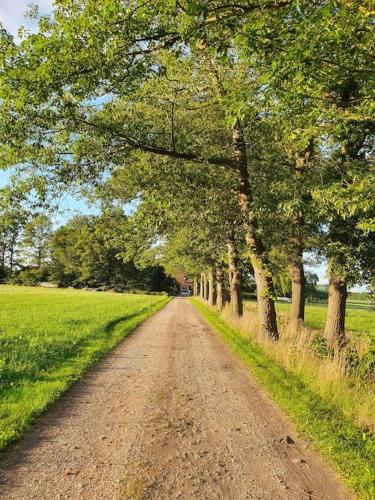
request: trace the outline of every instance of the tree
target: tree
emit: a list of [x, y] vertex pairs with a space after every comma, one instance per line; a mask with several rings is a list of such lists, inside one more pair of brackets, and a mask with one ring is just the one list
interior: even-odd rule
[[21, 246], [24, 263], [34, 265], [39, 269], [48, 262], [49, 258], [50, 239], [52, 232], [52, 224], [50, 218], [43, 214], [41, 214], [36, 216], [26, 223], [23, 229], [23, 236]]
[[[371, 114], [374, 107], [374, 61], [372, 55], [372, 38], [373, 13], [359, 1], [347, 2], [301, 2], [299, 10], [285, 10], [289, 18], [287, 22], [283, 15], [271, 17], [267, 11], [258, 24], [248, 25], [237, 42], [246, 47], [256, 34], [267, 26], [267, 40], [257, 36], [258, 48], [268, 62], [267, 82], [273, 102], [282, 103], [283, 110], [294, 109], [298, 99], [307, 112], [304, 117], [297, 113], [298, 130], [306, 144], [313, 138], [315, 143], [315, 148], [325, 160], [326, 168], [322, 185], [318, 182], [311, 190], [313, 198], [320, 201], [314, 208], [319, 215], [323, 236], [320, 251], [329, 257], [330, 289], [328, 315], [325, 331], [331, 342], [339, 345], [344, 343], [345, 300], [347, 287], [359, 279], [360, 250], [368, 240], [369, 233], [361, 232], [361, 227], [371, 228], [371, 220], [374, 204], [369, 202], [366, 209], [367, 217], [361, 222], [353, 213], [362, 212], [358, 198], [348, 205], [345, 220], [342, 216], [340, 205], [345, 204], [346, 194], [353, 190], [366, 196], [369, 176], [374, 182], [373, 155], [374, 120]], [[349, 211], [352, 215], [350, 222]]]
[[55, 281], [61, 286], [68, 286], [111, 287], [121, 290], [129, 290], [168, 291], [174, 283], [167, 279], [164, 272], [160, 266], [147, 266], [143, 269], [139, 270], [131, 259], [124, 259], [125, 249], [119, 239], [119, 234], [127, 228], [127, 219], [120, 210], [107, 210], [99, 216], [78, 216], [56, 230], [51, 238], [51, 264], [50, 269], [51, 279]]
[[27, 217], [26, 212], [21, 208], [5, 207], [0, 210], [0, 245], [1, 259], [0, 263], [1, 269], [1, 279], [5, 279], [8, 275], [12, 274], [16, 267], [18, 267], [20, 263], [18, 262], [19, 252], [19, 245], [22, 233], [22, 229]]

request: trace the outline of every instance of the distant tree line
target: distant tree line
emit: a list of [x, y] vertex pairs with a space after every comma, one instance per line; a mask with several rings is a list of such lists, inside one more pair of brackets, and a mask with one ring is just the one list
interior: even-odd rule
[[176, 291], [175, 279], [167, 277], [161, 265], [137, 267], [132, 259], [123, 257], [124, 250], [112, 245], [109, 236], [113, 230], [117, 230], [126, 223], [126, 217], [119, 211], [104, 214], [100, 216], [77, 216], [56, 229], [52, 228], [51, 220], [46, 215], [28, 216], [23, 212], [12, 211], [0, 214], [0, 222], [3, 228], [0, 234], [1, 256], [1, 282], [35, 286], [41, 282], [50, 282], [62, 287], [81, 287], [98, 288], [103, 290], [112, 289], [119, 291], [139, 291], [158, 292], [165, 291], [171, 293]]

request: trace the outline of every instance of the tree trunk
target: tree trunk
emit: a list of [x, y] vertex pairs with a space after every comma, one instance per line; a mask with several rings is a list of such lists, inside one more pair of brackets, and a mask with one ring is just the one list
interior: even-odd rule
[[226, 266], [222, 268], [223, 272], [222, 288], [223, 306], [223, 308], [226, 304], [230, 304], [230, 293], [229, 278], [229, 274], [227, 266]]
[[272, 278], [270, 274], [268, 258], [263, 243], [259, 234], [258, 223], [254, 214], [252, 204], [252, 195], [247, 165], [246, 146], [244, 137], [242, 124], [237, 119], [232, 132], [232, 139], [235, 156], [237, 164], [238, 180], [239, 180], [238, 191], [239, 206], [241, 211], [247, 246], [249, 255], [254, 271], [257, 288], [258, 310], [260, 323], [262, 328], [269, 337], [275, 340], [279, 339], [277, 324], [276, 311], [274, 301], [274, 287]]
[[204, 278], [203, 273], [201, 273], [200, 278], [200, 296], [203, 300], [204, 296]]
[[40, 269], [42, 260], [42, 251], [39, 247], [37, 255], [37, 268]]
[[13, 272], [14, 260], [14, 248], [13, 243], [10, 248], [10, 253], [9, 251], [10, 256], [9, 263], [11, 273]]
[[224, 302], [223, 301], [223, 273], [222, 268], [223, 267], [219, 266], [216, 269], [216, 306], [220, 311], [223, 307]]
[[345, 316], [347, 293], [347, 284], [331, 272], [329, 277], [328, 300], [328, 310], [324, 333], [330, 346], [343, 346], [345, 343]]
[[197, 296], [198, 294], [198, 283], [196, 279], [194, 277], [193, 282], [193, 296]]
[[238, 261], [238, 257], [236, 249], [235, 244], [232, 238], [228, 238], [227, 242], [228, 260], [228, 275], [230, 294], [230, 303], [233, 316], [239, 317], [243, 315], [242, 289], [241, 284], [241, 272], [239, 268]]
[[5, 255], [6, 249], [5, 245], [3, 245], [1, 251], [1, 268], [4, 275], [5, 273]]
[[303, 198], [303, 184], [307, 165], [313, 153], [313, 142], [311, 139], [307, 146], [303, 151], [297, 152], [295, 156], [294, 177], [294, 199], [297, 208], [292, 221], [292, 235], [291, 239], [292, 245], [292, 263], [290, 271], [292, 284], [292, 307], [290, 317], [291, 321], [304, 321], [305, 309], [305, 279], [303, 263], [304, 239], [303, 229], [305, 223], [304, 219]]
[[302, 262], [292, 264], [290, 271], [292, 284], [292, 305], [290, 317], [291, 321], [304, 321], [305, 303], [305, 282], [304, 267]]
[[207, 302], [209, 298], [209, 282], [207, 273], [205, 273], [204, 276], [204, 298]]
[[211, 269], [208, 274], [208, 287], [209, 291], [208, 294], [208, 301], [209, 305], [214, 306], [216, 303], [216, 289], [215, 284], [214, 273]]

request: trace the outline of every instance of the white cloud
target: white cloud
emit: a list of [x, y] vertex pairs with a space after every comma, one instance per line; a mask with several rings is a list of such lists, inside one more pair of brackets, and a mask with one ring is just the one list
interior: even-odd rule
[[6, 29], [13, 34], [15, 34], [20, 26], [24, 26], [29, 29], [34, 30], [36, 29], [36, 22], [29, 19], [25, 19], [24, 15], [28, 8], [28, 4], [33, 3], [39, 5], [40, 14], [45, 14], [51, 11], [52, 7], [52, 0], [36, 0], [32, 1], [28, 0], [0, 0], [0, 20]]

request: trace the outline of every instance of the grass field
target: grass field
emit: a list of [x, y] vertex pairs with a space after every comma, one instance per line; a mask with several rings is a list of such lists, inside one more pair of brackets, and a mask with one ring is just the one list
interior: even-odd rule
[[[344, 478], [348, 484], [357, 494], [359, 498], [369, 500], [375, 498], [375, 439], [374, 434], [356, 423], [350, 409], [346, 408], [368, 403], [370, 410], [367, 418], [373, 419], [373, 399], [368, 392], [369, 387], [361, 387], [361, 394], [357, 394], [360, 386], [350, 385], [356, 381], [350, 378], [346, 380], [337, 372], [338, 379], [328, 379], [326, 375], [336, 375], [329, 370], [338, 368], [334, 360], [317, 360], [315, 365], [306, 351], [294, 350], [291, 343], [283, 344], [281, 339], [279, 343], [269, 342], [259, 343], [246, 334], [246, 329], [240, 330], [241, 322], [233, 322], [234, 327], [226, 321], [224, 316], [194, 297], [193, 303], [231, 349], [245, 364], [258, 381], [266, 388], [270, 395], [285, 411], [295, 423], [300, 433], [313, 444], [314, 448], [321, 452]], [[282, 355], [278, 357], [277, 352], [289, 351], [288, 358]], [[295, 357], [302, 358], [301, 364], [296, 362]]]
[[[360, 305], [356, 306], [352, 304], [346, 309], [346, 328], [347, 330], [366, 334], [375, 338], [375, 311], [367, 309], [363, 309]], [[324, 329], [327, 312], [327, 304], [306, 304], [306, 315], [305, 322], [308, 327], [320, 330]], [[291, 306], [290, 304], [286, 304], [278, 303], [277, 306], [278, 311], [289, 313]]]
[[20, 436], [31, 423], [33, 418], [50, 404], [104, 354], [117, 344], [144, 319], [165, 305], [169, 298], [160, 296], [115, 294], [69, 290], [0, 286], [0, 449], [4, 448], [10, 441]]
[[[361, 304], [350, 303], [346, 313], [346, 330], [365, 334], [375, 339], [375, 311]], [[306, 325], [312, 329], [323, 330], [327, 313], [327, 304], [306, 304], [305, 321]], [[292, 304], [288, 303], [277, 302], [276, 305], [278, 313], [282, 313], [289, 314]], [[256, 302], [252, 301], [246, 301], [249, 307], [256, 309]]]

